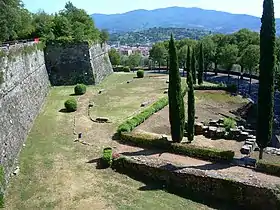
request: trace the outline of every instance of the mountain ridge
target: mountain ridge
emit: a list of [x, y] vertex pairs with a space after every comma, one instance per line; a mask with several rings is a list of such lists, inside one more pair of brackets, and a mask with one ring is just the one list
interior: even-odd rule
[[[246, 14], [235, 14], [223, 11], [207, 10], [196, 7], [169, 7], [165, 8], [162, 8], [151, 10], [140, 9], [118, 14], [93, 14], [92, 16], [98, 29], [106, 29], [110, 32], [122, 32], [137, 31], [155, 27], [167, 27], [190, 28], [195, 28], [208, 30], [221, 33], [232, 33], [243, 28], [247, 28], [254, 31], [260, 31], [261, 19], [262, 18]], [[276, 19], [277, 29], [278, 34], [279, 32], [280, 19]]]

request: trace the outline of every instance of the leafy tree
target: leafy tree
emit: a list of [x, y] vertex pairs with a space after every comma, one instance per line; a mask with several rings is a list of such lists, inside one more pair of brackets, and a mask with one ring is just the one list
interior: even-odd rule
[[187, 58], [186, 62], [186, 66], [187, 76], [190, 71], [191, 73], [191, 50], [189, 46], [188, 45]]
[[181, 142], [183, 138], [185, 122], [185, 117], [184, 102], [181, 87], [181, 80], [178, 63], [177, 51], [174, 40], [173, 35], [171, 35], [169, 46], [170, 67], [169, 74], [169, 89], [168, 93], [169, 101], [169, 119], [171, 127], [171, 132], [172, 140], [175, 142]]
[[250, 80], [249, 93], [251, 93], [252, 74], [253, 69], [255, 69], [258, 65], [260, 58], [260, 49], [259, 45], [249, 45], [244, 51], [241, 57], [240, 62], [241, 65], [245, 67], [244, 68], [249, 70], [250, 76]]
[[221, 51], [225, 45], [229, 44], [230, 40], [230, 39], [227, 38], [227, 35], [221, 34], [216, 34], [212, 36], [211, 37], [212, 41], [213, 39], [214, 45], [213, 55], [212, 62], [214, 63], [215, 67], [214, 66], [215, 73], [217, 76], [218, 64], [221, 64]]
[[33, 33], [35, 29], [33, 25], [32, 24], [32, 14], [27, 10], [28, 9], [20, 8], [18, 12], [19, 17], [19, 21], [16, 24], [15, 33], [16, 31], [16, 38], [19, 39], [26, 39], [30, 38], [31, 34]]
[[204, 56], [203, 45], [201, 42], [199, 52], [199, 62], [198, 77], [198, 84], [201, 85], [203, 84], [203, 80], [204, 66]]
[[195, 114], [195, 103], [194, 88], [193, 83], [192, 74], [190, 71], [186, 74], [188, 75], [188, 80], [187, 78], [188, 84], [188, 139], [190, 142], [194, 140], [194, 132]]
[[233, 64], [235, 64], [237, 62], [238, 54], [238, 46], [233, 44], [229, 44], [225, 46], [221, 49], [221, 63], [226, 70], [228, 71], [228, 82], [230, 78], [230, 72], [232, 68]]
[[129, 63], [127, 63], [130, 68], [134, 68], [138, 66], [139, 66], [141, 60], [141, 56], [142, 57], [140, 53], [134, 53], [136, 54], [132, 54], [128, 56], [128, 60], [127, 62]]
[[193, 82], [196, 86], [196, 73], [197, 75], [196, 66], [196, 60], [195, 51], [193, 50], [192, 54], [191, 65], [191, 69]]
[[20, 23], [21, 19], [20, 18], [21, 8], [22, 8], [20, 0], [7, 0], [3, 1], [4, 0], [0, 1], [0, 42], [16, 39], [17, 37], [17, 27]]
[[164, 63], [167, 56], [167, 51], [163, 43], [156, 43], [156, 45], [155, 43], [150, 51], [150, 59], [154, 60], [153, 61], [158, 63], [159, 69], [160, 69], [161, 64]]
[[186, 66], [187, 61], [188, 49], [188, 45], [184, 45], [183, 48], [182, 46], [178, 52], [178, 60], [181, 68], [185, 68]]
[[121, 57], [119, 52], [115, 49], [114, 48], [110, 50], [109, 53], [109, 57], [112, 65], [115, 66], [120, 65], [121, 61]]
[[52, 31], [55, 37], [72, 37], [73, 33], [71, 24], [68, 19], [64, 16], [63, 16], [56, 14], [55, 15], [53, 19], [53, 24]]
[[276, 31], [275, 27], [274, 6], [273, 0], [264, 0], [263, 5], [263, 13], [261, 21], [262, 22], [260, 34], [260, 65], [259, 86], [258, 109], [257, 132], [257, 142], [260, 148], [259, 158], [262, 159], [263, 157], [263, 149], [268, 146], [271, 140], [272, 136], [273, 117], [274, 99], [274, 81], [275, 59], [275, 44], [276, 36], [275, 38]]
[[[211, 38], [211, 36], [210, 38], [209, 36], [204, 38], [201, 40], [202, 46], [203, 44], [204, 58], [204, 67], [206, 71], [208, 69], [211, 68], [214, 57], [215, 50], [216, 46], [214, 42]], [[196, 51], [199, 52], [199, 50]]]
[[102, 44], [107, 42], [109, 39], [109, 34], [107, 30], [101, 30], [100, 36], [101, 42]]
[[53, 16], [51, 15], [49, 15], [43, 11], [39, 11], [39, 12], [33, 15], [33, 23], [32, 23], [35, 29], [35, 30], [32, 34], [33, 37], [40, 37], [48, 39], [54, 39], [55, 37], [53, 31], [54, 24], [53, 21]]

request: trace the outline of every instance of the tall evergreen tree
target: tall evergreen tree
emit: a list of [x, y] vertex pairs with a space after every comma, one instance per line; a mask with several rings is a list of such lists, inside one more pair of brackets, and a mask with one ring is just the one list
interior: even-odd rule
[[195, 52], [194, 49], [192, 53], [191, 66], [191, 70], [192, 74], [193, 84], [197, 85], [196, 84], [196, 73], [197, 75], [196, 67], [196, 63]]
[[274, 82], [275, 60], [275, 35], [276, 31], [275, 27], [274, 6], [273, 0], [264, 0], [263, 5], [263, 13], [261, 21], [262, 23], [260, 34], [260, 63], [259, 84], [258, 111], [257, 134], [257, 142], [260, 148], [259, 158], [262, 159], [263, 153], [263, 148], [267, 147], [271, 140], [272, 136], [273, 117], [274, 99]]
[[191, 72], [191, 50], [189, 45], [188, 47], [187, 54], [186, 65], [187, 77], [187, 81], [188, 79], [188, 73]]
[[181, 79], [179, 70], [177, 52], [173, 36], [172, 34], [171, 37], [169, 44], [170, 69], [169, 72], [169, 89], [168, 93], [169, 101], [169, 119], [171, 127], [171, 132], [172, 140], [175, 142], [181, 142], [183, 138], [185, 123], [185, 115], [184, 102], [181, 87]]
[[188, 139], [190, 142], [194, 140], [194, 132], [195, 114], [195, 102], [194, 89], [192, 76], [192, 72], [188, 72]]
[[203, 45], [201, 42], [200, 46], [199, 55], [199, 62], [198, 77], [198, 84], [201, 85], [203, 84], [203, 80], [204, 66], [204, 56], [203, 49]]

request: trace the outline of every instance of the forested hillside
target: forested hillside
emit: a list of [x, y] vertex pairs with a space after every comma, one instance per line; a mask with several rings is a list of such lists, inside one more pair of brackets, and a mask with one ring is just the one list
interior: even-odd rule
[[173, 33], [175, 40], [179, 40], [187, 38], [194, 39], [199, 39], [205, 36], [210, 34], [211, 32], [209, 31], [198, 29], [173, 28], [152, 28], [145, 30], [141, 31], [133, 32], [114, 33], [110, 34], [110, 43], [115, 43], [119, 41], [121, 45], [125, 44], [132, 45], [152, 43], [168, 40], [170, 38], [170, 34]]

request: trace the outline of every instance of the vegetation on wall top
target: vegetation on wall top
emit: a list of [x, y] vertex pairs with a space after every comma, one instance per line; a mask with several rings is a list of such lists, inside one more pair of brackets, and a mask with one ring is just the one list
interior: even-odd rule
[[69, 41], [102, 41], [106, 41], [108, 38], [96, 28], [92, 19], [86, 12], [85, 10], [76, 8], [71, 2], [67, 2], [64, 9], [54, 14], [48, 14], [43, 11], [33, 14], [31, 13], [23, 7], [20, 0], [8, 0], [6, 4], [0, 8], [0, 20], [4, 20], [3, 25], [1, 21], [0, 34], [0, 43], [2, 42], [14, 40], [27, 39], [40, 38], [44, 40], [64, 40], [64, 42]]

